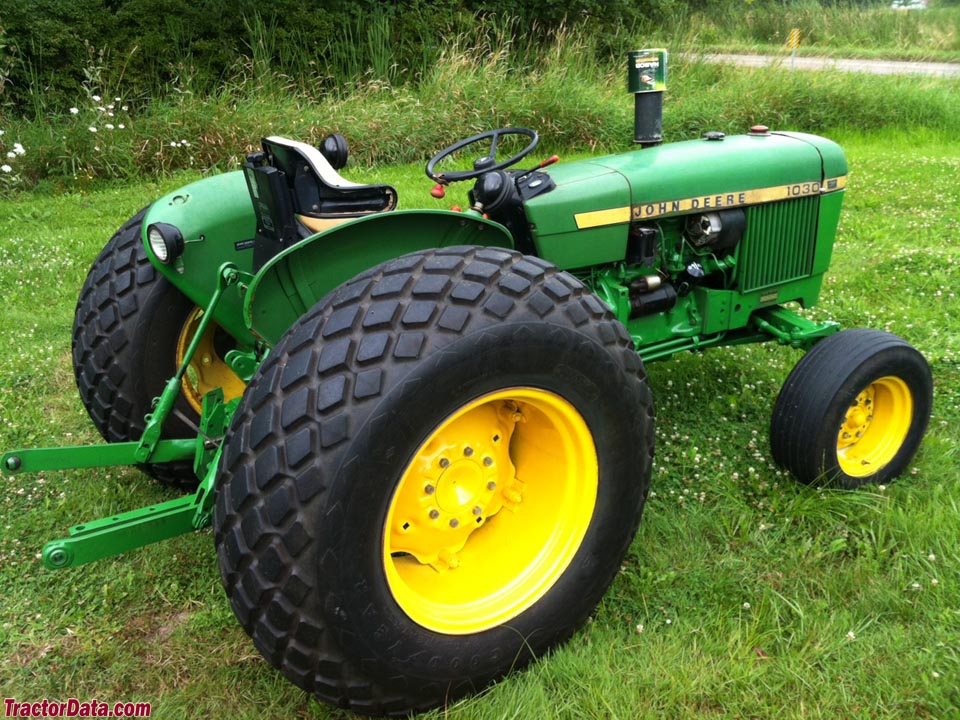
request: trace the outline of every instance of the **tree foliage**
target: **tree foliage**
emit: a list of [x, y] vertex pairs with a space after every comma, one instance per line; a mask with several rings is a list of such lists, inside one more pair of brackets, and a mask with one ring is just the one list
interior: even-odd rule
[[[19, 115], [41, 107], [62, 111], [86, 95], [109, 93], [122, 84], [145, 97], [167, 94], [170, 89], [211, 91], [235, 70], [238, 62], [266, 62], [279, 69], [300, 72], [306, 67], [315, 68], [318, 80], [350, 80], [329, 77], [333, 71], [363, 71], [365, 65], [385, 64], [401, 75], [406, 67], [421, 67], [423, 59], [441, 51], [445, 42], [464, 30], [477, 13], [496, 19], [514, 18], [518, 32], [532, 28], [546, 35], [565, 22], [623, 23], [636, 16], [638, 4], [627, 0], [496, 0], [487, 3], [476, 0], [413, 0], [385, 2], [374, 0], [329, 0], [317, 5], [291, 0], [258, 3], [253, 0], [4, 0], [0, 15], [0, 41], [15, 58], [7, 71], [7, 92], [0, 99], [8, 109]], [[344, 62], [345, 43], [352, 43], [356, 63]]]

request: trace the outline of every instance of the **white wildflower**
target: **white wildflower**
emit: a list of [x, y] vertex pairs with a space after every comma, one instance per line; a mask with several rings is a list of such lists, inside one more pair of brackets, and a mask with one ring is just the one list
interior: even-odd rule
[[16, 153], [15, 153], [11, 151], [7, 153], [7, 158], [9, 159], [13, 159], [16, 157]]
[[751, 608], [751, 604], [748, 602], [744, 602], [742, 606], [744, 610], [750, 610]]
[[70, 113], [74, 115], [75, 115], [79, 113], [79, 109], [75, 107], [71, 107], [69, 110]]
[[91, 126], [88, 128], [90, 132], [96, 133], [97, 132], [97, 128], [93, 126]]
[[94, 95], [93, 94], [92, 99], [95, 102], [99, 102], [101, 101], [101, 97], [98, 95]]
[[125, 129], [125, 125], [121, 123], [121, 124], [118, 125], [119, 130], [120, 129]]
[[0, 167], [0, 171], [4, 172], [5, 173], [9, 173], [12, 171], [12, 167], [9, 165], [5, 164], [1, 166]]
[[106, 123], [108, 124], [105, 124], [105, 128], [109, 130], [113, 130], [114, 129], [114, 125], [110, 123]]
[[17, 155], [21, 155], [25, 154], [25, 150], [23, 146], [18, 142], [19, 143], [14, 143], [13, 150]]
[[852, 641], [856, 639], [855, 633], [853, 631], [849, 631], [846, 635], [846, 639], [849, 641]]

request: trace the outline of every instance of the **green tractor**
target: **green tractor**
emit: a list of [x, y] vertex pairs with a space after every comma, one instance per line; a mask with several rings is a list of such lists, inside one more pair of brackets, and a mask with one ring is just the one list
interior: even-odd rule
[[267, 661], [321, 701], [371, 714], [402, 714], [434, 707], [483, 687], [561, 643], [585, 622], [613, 579], [638, 526], [650, 483], [654, 444], [654, 406], [643, 363], [713, 347], [770, 341], [806, 350], [776, 398], [770, 431], [773, 458], [802, 482], [848, 488], [887, 481], [903, 472], [921, 442], [931, 410], [932, 382], [928, 363], [910, 344], [888, 333], [807, 320], [787, 305], [815, 305], [831, 257], [848, 171], [843, 151], [824, 137], [754, 127], [745, 135], [660, 144], [660, 113], [666, 53], [647, 51], [630, 54], [630, 87], [636, 94], [636, 150], [564, 164], [521, 162], [538, 145], [535, 131], [516, 127], [483, 132], [442, 150], [426, 164], [437, 197], [452, 183], [472, 181], [467, 210], [400, 210], [394, 187], [351, 183], [339, 174], [347, 159], [346, 142], [334, 134], [319, 147], [269, 136], [239, 171], [200, 180], [159, 199], [120, 228], [96, 259], [78, 299], [73, 335], [73, 362], [82, 401], [106, 445], [9, 451], [1, 460], [5, 473], [133, 464], [159, 480], [192, 491], [174, 500], [76, 526], [42, 550], [45, 567], [64, 569], [211, 525], [223, 584], [237, 618]]

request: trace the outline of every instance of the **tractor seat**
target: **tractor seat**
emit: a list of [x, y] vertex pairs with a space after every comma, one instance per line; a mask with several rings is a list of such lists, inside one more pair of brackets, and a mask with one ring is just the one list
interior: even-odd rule
[[[391, 185], [364, 185], [345, 180], [320, 150], [308, 144], [280, 137], [273, 136], [261, 140], [270, 165], [284, 173], [290, 190], [294, 212], [308, 218], [354, 217], [367, 214], [394, 210], [397, 205], [397, 192]], [[340, 167], [346, 162], [346, 148], [344, 143]]]
[[354, 218], [395, 209], [397, 205], [397, 192], [391, 185], [366, 185], [354, 183], [341, 177], [337, 170], [347, 162], [346, 140], [336, 135], [324, 140], [323, 151], [305, 143], [274, 136], [262, 139], [263, 152], [249, 154], [243, 168], [257, 220], [257, 232], [254, 245], [254, 269], [258, 270], [273, 256], [307, 237]]

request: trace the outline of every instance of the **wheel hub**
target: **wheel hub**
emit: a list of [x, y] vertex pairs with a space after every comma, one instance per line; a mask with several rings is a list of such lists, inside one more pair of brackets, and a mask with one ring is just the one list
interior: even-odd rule
[[419, 453], [407, 474], [416, 473], [422, 483], [405, 483], [393, 529], [392, 541], [393, 553], [406, 553], [440, 572], [459, 566], [455, 554], [462, 548], [471, 534], [506, 505], [501, 489], [517, 485], [514, 468], [509, 456], [509, 442], [515, 423], [511, 415], [505, 416], [493, 405], [480, 408], [448, 425]]
[[872, 385], [859, 394], [846, 413], [838, 441], [838, 450], [856, 444], [868, 430], [873, 420], [874, 386]]
[[483, 469], [475, 462], [468, 460], [461, 460], [451, 466], [441, 474], [437, 484], [437, 503], [441, 511], [455, 515], [461, 514], [471, 507], [475, 507], [480, 499], [483, 492], [484, 480]]

